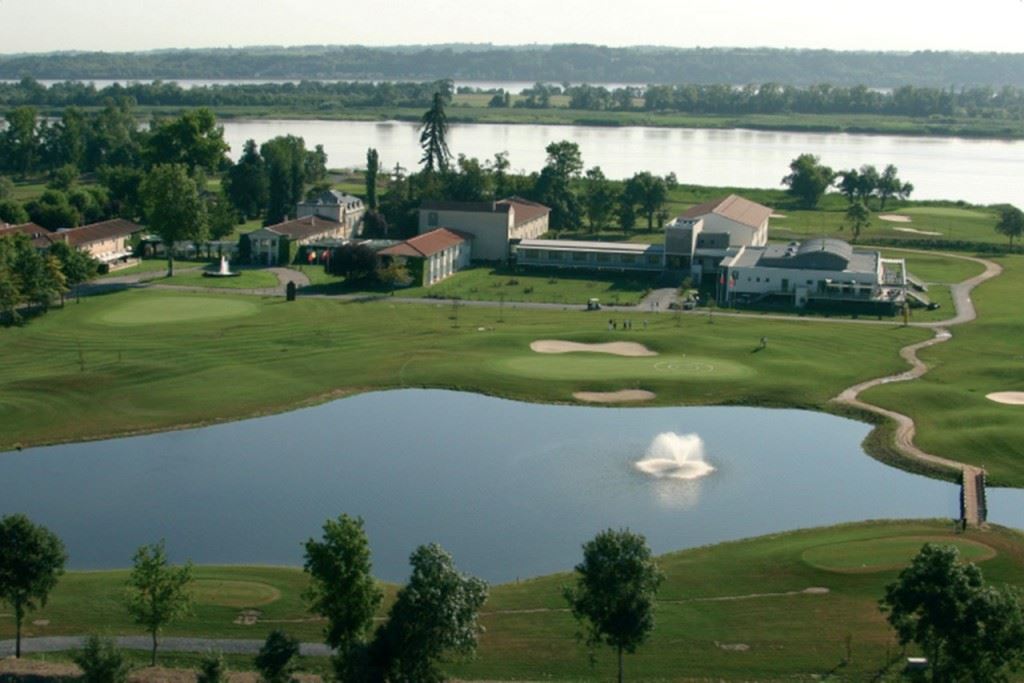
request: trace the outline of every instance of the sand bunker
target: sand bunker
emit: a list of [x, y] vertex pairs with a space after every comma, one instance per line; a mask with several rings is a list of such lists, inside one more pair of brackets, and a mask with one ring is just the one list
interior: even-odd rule
[[652, 392], [644, 390], [621, 390], [613, 392], [577, 392], [573, 394], [573, 397], [580, 401], [596, 403], [611, 403], [628, 402], [652, 400], [656, 395]]
[[597, 344], [589, 344], [558, 340], [538, 340], [531, 343], [530, 347], [534, 352], [554, 354], [574, 352], [591, 352], [633, 357], [654, 356], [659, 355], [641, 344], [634, 342], [613, 342]]
[[912, 218], [909, 216], [897, 214], [879, 214], [878, 218], [885, 221], [891, 222], [904, 223], [908, 223], [912, 222]]
[[1020, 391], [1008, 391], [1004, 392], [996, 392], [987, 394], [986, 397], [990, 400], [998, 403], [1010, 405], [1024, 405], [1024, 392]]
[[913, 228], [900, 227], [896, 227], [892, 230], [908, 233], [930, 236], [939, 236], [943, 234], [941, 232], [920, 230]]

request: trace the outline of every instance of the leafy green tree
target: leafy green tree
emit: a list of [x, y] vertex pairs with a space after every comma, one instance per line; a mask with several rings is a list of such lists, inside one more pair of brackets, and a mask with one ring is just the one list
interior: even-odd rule
[[20, 203], [13, 199], [0, 199], [0, 223], [19, 224], [25, 223], [29, 221], [29, 216], [25, 209]]
[[551, 142], [546, 148], [547, 157], [545, 166], [537, 179], [534, 194], [538, 201], [546, 205], [551, 209], [550, 220], [551, 227], [555, 229], [577, 228], [582, 225], [583, 207], [573, 188], [573, 182], [579, 178], [583, 165], [579, 147], [576, 143], [569, 141]]
[[51, 189], [67, 192], [78, 183], [79, 172], [78, 168], [72, 164], [65, 164], [52, 171], [47, 187]]
[[904, 199], [908, 197], [914, 189], [912, 183], [904, 183], [898, 176], [898, 170], [893, 164], [887, 165], [878, 179], [876, 192], [880, 202], [880, 210], [884, 211], [886, 202], [893, 197]]
[[447, 144], [448, 123], [445, 111], [445, 99], [440, 92], [434, 94], [431, 107], [424, 114], [421, 119], [420, 136], [420, 144], [423, 149], [423, 154], [421, 162], [425, 171], [430, 172], [447, 170], [450, 164], [451, 154]]
[[486, 201], [494, 196], [492, 176], [476, 158], [470, 158], [460, 154], [457, 161], [457, 171], [444, 173], [445, 193], [446, 197], [455, 201]]
[[51, 230], [76, 227], [82, 223], [82, 217], [80, 211], [71, 202], [67, 193], [57, 190], [47, 189], [39, 197], [28, 202], [25, 207], [32, 221], [41, 226]]
[[164, 243], [168, 264], [167, 277], [173, 276], [174, 243], [184, 240], [203, 241], [207, 226], [206, 206], [201, 198], [195, 182], [189, 175], [186, 166], [179, 164], [155, 165], [146, 175], [140, 187], [140, 193], [150, 229], [160, 237]]
[[1000, 207], [1000, 217], [995, 227], [995, 229], [998, 233], [1008, 237], [1010, 246], [1012, 248], [1014, 238], [1020, 238], [1024, 232], [1024, 213], [1018, 208], [1011, 205]]
[[791, 173], [782, 179], [782, 183], [789, 187], [788, 191], [804, 208], [812, 208], [816, 206], [835, 178], [835, 174], [831, 168], [820, 163], [819, 157], [811, 154], [802, 154], [791, 162], [790, 167]]
[[268, 178], [266, 164], [254, 140], [246, 140], [242, 155], [239, 160], [228, 169], [223, 181], [225, 191], [233, 206], [246, 218], [257, 218], [267, 205], [268, 199]]
[[132, 220], [136, 219], [142, 214], [143, 208], [141, 194], [141, 186], [145, 175], [142, 169], [123, 166], [102, 166], [96, 171], [100, 185], [106, 189], [111, 214]]
[[314, 150], [306, 152], [304, 163], [304, 179], [306, 183], [311, 183], [315, 185], [324, 185], [324, 189], [329, 189], [329, 183], [326, 183], [327, 173], [327, 155], [322, 144], [315, 145]]
[[104, 109], [94, 118], [90, 120], [89, 133], [86, 141], [85, 154], [85, 163], [80, 167], [84, 170], [98, 169], [102, 166], [119, 166], [136, 167], [141, 165], [143, 153], [142, 144], [144, 133], [139, 130], [132, 100], [126, 97], [107, 99]]
[[407, 682], [428, 683], [445, 680], [438, 667], [439, 660], [448, 653], [471, 655], [475, 650], [479, 630], [477, 613], [487, 599], [488, 588], [484, 581], [458, 572], [451, 556], [435, 543], [416, 548], [410, 559], [413, 570], [409, 582], [399, 590], [386, 624], [377, 630], [370, 656], [386, 673], [386, 680]]
[[263, 645], [254, 660], [254, 664], [260, 675], [260, 679], [265, 683], [288, 683], [291, 679], [295, 666], [294, 658], [299, 655], [300, 645], [298, 640], [279, 629], [275, 629], [269, 633]]
[[268, 202], [265, 220], [266, 224], [276, 224], [294, 213], [296, 204], [302, 199], [307, 181], [306, 173], [307, 167], [307, 153], [304, 140], [300, 137], [289, 135], [274, 138], [264, 143], [259, 149], [267, 167], [268, 191]]
[[606, 644], [616, 649], [618, 664], [618, 681], [623, 681], [623, 653], [633, 653], [646, 641], [654, 626], [654, 598], [663, 578], [652, 557], [644, 537], [628, 530], [614, 530], [608, 529], [583, 545], [583, 561], [574, 568], [578, 575], [575, 586], [563, 589], [565, 597], [575, 618], [583, 624], [586, 630], [586, 641], [590, 647]]
[[111, 209], [112, 205], [107, 190], [101, 186], [89, 186], [87, 187], [73, 187], [67, 194], [68, 203], [77, 211], [82, 225], [103, 220], [113, 215]]
[[87, 638], [81, 651], [75, 654], [72, 659], [82, 670], [83, 674], [79, 680], [83, 683], [126, 683], [130, 670], [130, 665], [126, 657], [116, 646], [113, 640], [92, 635]]
[[334, 649], [347, 652], [354, 643], [361, 640], [370, 629], [373, 617], [383, 598], [383, 591], [372, 577], [369, 544], [365, 533], [362, 519], [342, 514], [335, 520], [327, 520], [323, 526], [323, 537], [321, 541], [310, 539], [306, 541], [304, 570], [310, 577], [310, 584], [304, 595], [312, 611], [328, 620], [324, 630], [325, 642]]
[[0, 176], [0, 200], [9, 199], [13, 199], [14, 185], [12, 180], [5, 176]]
[[377, 194], [377, 180], [381, 167], [378, 151], [373, 148], [368, 148], [366, 157], [367, 165], [365, 180], [365, 185], [368, 211], [376, 211], [378, 207]]
[[614, 185], [607, 179], [599, 166], [595, 166], [586, 172], [583, 184], [583, 203], [591, 230], [597, 230], [606, 226], [614, 211], [617, 195]]
[[373, 274], [377, 263], [376, 254], [364, 244], [350, 242], [332, 250], [331, 257], [325, 267], [329, 274], [345, 277], [347, 279], [357, 280], [366, 278]]
[[493, 160], [487, 165], [490, 171], [494, 182], [494, 191], [496, 197], [505, 197], [510, 194], [508, 186], [508, 172], [511, 166], [508, 153], [507, 151], [495, 153]]
[[167, 558], [164, 541], [155, 544], [139, 547], [133, 559], [133, 565], [126, 587], [126, 606], [134, 621], [145, 628], [151, 637], [151, 665], [155, 666], [159, 634], [163, 627], [189, 612], [192, 607], [192, 597], [188, 588], [193, 579], [193, 571], [191, 561], [179, 567], [170, 566]]
[[199, 669], [196, 678], [196, 683], [228, 683], [229, 678], [227, 665], [221, 652], [216, 651], [208, 653], [200, 660]]
[[226, 162], [226, 153], [230, 148], [223, 138], [223, 128], [217, 125], [215, 115], [209, 109], [202, 108], [188, 111], [173, 120], [154, 123], [145, 145], [144, 156], [149, 165], [174, 164], [181, 164], [187, 167], [190, 173], [200, 169], [210, 172], [218, 171]]
[[63, 110], [60, 120], [47, 127], [43, 132], [43, 153], [46, 160], [46, 165], [51, 168], [58, 168], [65, 165], [70, 165], [78, 168], [84, 163], [86, 144], [88, 136], [89, 122], [82, 110], [74, 106], [68, 106]]
[[888, 585], [880, 605], [903, 645], [913, 642], [927, 655], [932, 681], [1007, 681], [1007, 672], [1018, 669], [1024, 655], [1024, 621], [1018, 592], [1011, 588], [997, 588], [986, 584], [979, 568], [971, 563], [961, 563], [956, 547], [929, 544], [924, 545], [908, 567], [901, 571], [897, 580]]
[[33, 524], [26, 515], [15, 514], [0, 518], [0, 600], [10, 605], [14, 611], [15, 623], [15, 657], [21, 657], [21, 631], [24, 618], [28, 612], [46, 605], [48, 597], [63, 573], [67, 557], [63, 544], [57, 536], [43, 526]]
[[664, 179], [645, 171], [636, 174], [626, 181], [623, 190], [626, 200], [639, 207], [642, 214], [647, 218], [648, 231], [653, 230], [654, 216], [667, 200], [668, 196], [668, 189]]
[[239, 222], [239, 215], [225, 194], [221, 194], [206, 198], [206, 209], [208, 218], [209, 238], [215, 240], [222, 240], [229, 237], [234, 231]]
[[64, 277], [65, 284], [75, 292], [76, 296], [80, 295], [79, 286], [94, 277], [98, 271], [98, 262], [87, 253], [79, 250], [63, 242], [56, 242], [49, 247], [49, 254], [57, 259]]
[[0, 133], [0, 163], [6, 168], [24, 177], [36, 169], [40, 159], [41, 145], [36, 108], [23, 106], [8, 111], [5, 117], [6, 129]]
[[865, 202], [858, 200], [850, 204], [845, 214], [845, 225], [851, 228], [853, 235], [853, 242], [858, 239], [862, 231], [870, 225], [870, 212]]

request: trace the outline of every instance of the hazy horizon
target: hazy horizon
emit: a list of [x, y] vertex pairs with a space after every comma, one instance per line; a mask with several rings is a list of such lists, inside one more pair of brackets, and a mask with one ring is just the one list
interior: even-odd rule
[[496, 1], [423, 0], [412, 6], [384, 5], [341, 7], [328, 0], [293, 0], [288, 3], [260, 4], [239, 0], [210, 3], [197, 0], [170, 0], [126, 6], [117, 0], [0, 0], [0, 55], [70, 51], [127, 52], [178, 49], [363, 45], [369, 47], [420, 46], [463, 44], [514, 46], [569, 44], [625, 46], [824, 49], [844, 51], [948, 51], [1024, 53], [1019, 29], [1024, 23], [1024, 3], [1019, 0], [984, 0], [971, 6], [864, 0], [855, 6], [838, 6], [814, 0], [780, 0], [772, 4], [757, 0], [726, 0], [693, 7], [671, 0], [639, 0], [630, 5], [629, 12], [583, 0], [567, 0], [558, 4], [539, 0]]

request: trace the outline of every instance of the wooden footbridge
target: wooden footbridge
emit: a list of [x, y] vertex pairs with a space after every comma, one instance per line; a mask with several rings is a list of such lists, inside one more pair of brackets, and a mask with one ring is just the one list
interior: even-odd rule
[[987, 506], [985, 486], [986, 475], [983, 469], [971, 466], [963, 466], [962, 475], [960, 501], [960, 519], [963, 527], [979, 527], [985, 524], [987, 517]]

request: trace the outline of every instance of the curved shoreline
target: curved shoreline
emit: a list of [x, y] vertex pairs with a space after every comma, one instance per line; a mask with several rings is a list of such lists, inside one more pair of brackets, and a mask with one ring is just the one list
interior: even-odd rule
[[[968, 323], [977, 318], [977, 313], [970, 295], [975, 287], [1001, 274], [1003, 270], [999, 264], [985, 259], [940, 252], [943, 256], [971, 261], [984, 265], [985, 270], [980, 274], [951, 286], [956, 315], [948, 320], [930, 323], [918, 323], [917, 326], [932, 328], [936, 334], [930, 339], [900, 348], [900, 356], [912, 367], [904, 372], [868, 380], [849, 387], [832, 399], [834, 403], [869, 412], [883, 417], [895, 423], [896, 427], [893, 437], [893, 445], [902, 456], [913, 462], [959, 474], [964, 482], [973, 481], [985, 472], [983, 468], [928, 453], [914, 444], [916, 425], [912, 417], [860, 400], [859, 395], [868, 389], [888, 383], [910, 381], [923, 376], [929, 369], [928, 365], [917, 356], [918, 351], [947, 341], [953, 337], [948, 327]], [[968, 521], [980, 521], [976, 495], [964, 495], [965, 515]]]

